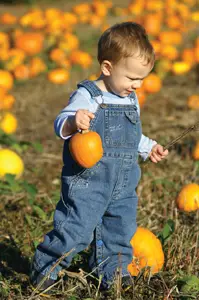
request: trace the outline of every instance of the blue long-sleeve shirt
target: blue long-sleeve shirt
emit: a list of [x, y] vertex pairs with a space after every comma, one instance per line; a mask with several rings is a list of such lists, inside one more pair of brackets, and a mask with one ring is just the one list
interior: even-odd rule
[[[67, 139], [71, 136], [63, 136], [62, 131], [64, 125], [68, 117], [75, 115], [76, 111], [80, 109], [85, 109], [93, 113], [95, 113], [97, 109], [99, 104], [93, 99], [91, 99], [91, 96], [87, 89], [81, 87], [74, 91], [70, 97], [68, 105], [62, 110], [56, 118], [54, 124], [55, 131], [56, 135], [63, 139]], [[157, 142], [149, 138], [142, 134], [142, 136], [138, 148], [138, 153], [145, 161], [148, 156], [152, 148]], [[107, 92], [102, 91], [103, 97], [103, 102], [109, 104], [132, 104], [132, 103], [129, 97], [121, 97], [113, 93]], [[135, 103], [136, 107], [140, 116], [140, 109], [137, 97], [136, 96]]]

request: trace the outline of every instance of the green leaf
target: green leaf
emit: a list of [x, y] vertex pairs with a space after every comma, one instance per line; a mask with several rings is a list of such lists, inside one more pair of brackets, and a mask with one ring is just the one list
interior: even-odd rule
[[31, 227], [33, 223], [31, 217], [29, 215], [25, 215], [25, 219], [30, 227]]
[[34, 212], [43, 220], [45, 221], [47, 217], [47, 214], [38, 206], [34, 205], [33, 208]]
[[24, 181], [23, 180], [22, 185], [28, 194], [29, 194], [32, 199], [35, 199], [36, 194], [37, 196], [38, 191], [35, 185], [31, 184], [26, 181]]
[[13, 135], [9, 135], [5, 134], [0, 128], [0, 144], [3, 145], [9, 146], [12, 145], [12, 144], [17, 142], [15, 137]]
[[196, 299], [195, 296], [197, 296], [199, 292], [199, 279], [197, 276], [193, 275], [187, 275], [177, 281], [177, 285], [179, 289], [182, 294], [180, 298], [180, 299], [187, 300], [192, 299]]
[[9, 186], [9, 189], [14, 192], [17, 192], [21, 190], [22, 189], [20, 185], [15, 179], [15, 175], [11, 174], [6, 174], [5, 177], [5, 179]]
[[38, 142], [33, 142], [35, 143], [32, 143], [33, 148], [38, 152], [42, 153], [43, 152], [43, 148], [42, 144]]
[[158, 237], [163, 245], [164, 245], [166, 241], [168, 241], [171, 236], [173, 233], [175, 229], [175, 224], [173, 220], [170, 219], [166, 221], [168, 222], [164, 225], [164, 226], [162, 230], [158, 235]]
[[76, 300], [78, 299], [74, 296], [71, 296], [67, 299], [70, 300]]

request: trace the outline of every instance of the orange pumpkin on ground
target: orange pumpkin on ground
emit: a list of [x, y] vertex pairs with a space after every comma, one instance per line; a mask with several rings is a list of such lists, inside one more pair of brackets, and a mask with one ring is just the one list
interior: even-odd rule
[[144, 19], [144, 26], [146, 29], [147, 33], [152, 35], [157, 36], [161, 31], [162, 19], [161, 14], [157, 13], [149, 13], [151, 14], [147, 14]]
[[5, 88], [1, 86], [0, 87], [0, 101], [2, 101], [5, 96], [7, 92]]
[[192, 155], [193, 159], [195, 160], [199, 160], [199, 142], [198, 140], [193, 150]]
[[148, 77], [144, 79], [142, 87], [146, 92], [151, 93], [155, 93], [159, 92], [162, 86], [162, 82], [158, 75], [154, 74], [156, 73], [150, 73]]
[[199, 95], [192, 95], [188, 97], [187, 104], [190, 109], [199, 109]]
[[173, 63], [171, 70], [174, 74], [179, 75], [184, 74], [190, 71], [191, 67], [191, 64], [187, 62], [183, 61], [177, 61]]
[[[151, 231], [147, 229], [142, 227], [138, 227], [136, 232], [130, 242], [133, 248], [133, 255], [134, 257], [132, 261], [128, 266], [128, 270], [132, 276], [137, 276], [142, 269], [146, 267], [150, 267], [150, 271], [152, 275], [158, 272], [162, 269], [164, 262], [164, 254], [162, 248], [161, 242], [160, 241]], [[146, 271], [146, 275], [147, 273], [149, 271]]]
[[17, 128], [18, 123], [16, 117], [11, 113], [7, 112], [0, 114], [0, 129], [4, 131], [7, 134], [11, 134], [15, 133], [15, 132]]
[[72, 9], [74, 13], [78, 15], [79, 17], [79, 15], [83, 15], [87, 14], [91, 12], [91, 7], [89, 3], [82, 3], [78, 4], [74, 6], [73, 7]]
[[176, 199], [177, 206], [179, 209], [184, 211], [187, 212], [195, 211], [195, 210], [199, 209], [199, 185], [195, 183], [191, 183], [186, 185], [185, 185], [179, 193]]
[[10, 72], [9, 72], [5, 70], [0, 70], [0, 86], [6, 89], [6, 90], [10, 90], [13, 86], [13, 77]]
[[66, 54], [63, 50], [58, 48], [53, 48], [55, 49], [52, 49], [49, 55], [49, 56], [51, 60], [56, 62], [59, 61], [57, 62], [64, 60], [66, 58]]
[[70, 152], [74, 160], [81, 166], [85, 168], [90, 168], [94, 166], [102, 157], [103, 155], [103, 148], [101, 139], [100, 135], [96, 132], [92, 131], [84, 130], [82, 132], [77, 133], [71, 137], [69, 144], [69, 146]]
[[89, 68], [92, 63], [92, 58], [90, 54], [86, 52], [80, 50], [76, 50], [72, 52], [69, 58], [72, 64], [77, 64], [81, 65], [81, 67], [86, 69]]
[[26, 80], [30, 77], [30, 73], [29, 66], [25, 65], [26, 64], [22, 64], [18, 66], [13, 70], [13, 73], [14, 77], [18, 80]]
[[0, 110], [2, 109], [3, 111], [3, 109], [7, 110], [11, 108], [12, 108], [13, 104], [14, 104], [15, 100], [14, 96], [10, 94], [8, 94], [3, 97], [5, 98], [0, 99]]
[[25, 32], [27, 33], [23, 33], [16, 37], [15, 43], [16, 47], [22, 50], [28, 55], [34, 55], [40, 53], [43, 47], [43, 44], [44, 38], [42, 34], [38, 32]]
[[0, 30], [0, 48], [3, 49], [1, 48], [8, 49], [10, 46], [10, 39], [8, 34], [4, 32], [1, 32]]
[[146, 95], [145, 91], [141, 88], [139, 89], [138, 90], [137, 88], [136, 93], [138, 100], [140, 108], [143, 107], [143, 106], [146, 101]]
[[100, 17], [100, 18], [104, 18], [107, 15], [108, 11], [106, 6], [105, 3], [104, 3], [100, 1], [94, 1], [91, 6], [91, 8], [95, 16], [96, 15]]
[[39, 75], [41, 73], [45, 71], [46, 71], [47, 67], [44, 61], [39, 57], [35, 57], [31, 58], [31, 59], [29, 63], [29, 67], [30, 77], [34, 77]]
[[17, 20], [17, 17], [9, 13], [5, 13], [1, 15], [0, 19], [1, 23], [7, 25], [11, 25], [16, 24]]
[[58, 68], [53, 70], [48, 73], [48, 80], [52, 82], [52, 83], [59, 84], [63, 84], [67, 82], [69, 78], [69, 72], [66, 70], [62, 68]]
[[181, 56], [182, 60], [191, 64], [192, 65], [193, 65], [195, 61], [194, 48], [186, 48], [184, 49], [183, 50]]

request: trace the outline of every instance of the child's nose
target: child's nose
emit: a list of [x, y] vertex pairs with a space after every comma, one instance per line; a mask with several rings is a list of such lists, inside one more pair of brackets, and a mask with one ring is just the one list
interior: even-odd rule
[[137, 80], [133, 82], [132, 88], [140, 88], [142, 84], [142, 80]]

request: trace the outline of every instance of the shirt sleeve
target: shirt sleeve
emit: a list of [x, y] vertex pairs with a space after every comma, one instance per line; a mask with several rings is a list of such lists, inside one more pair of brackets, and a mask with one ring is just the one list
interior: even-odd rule
[[[139, 154], [142, 158], [145, 161], [149, 155], [151, 151], [153, 146], [157, 144], [157, 142], [151, 139], [143, 134], [142, 133], [141, 139], [138, 146], [138, 152]], [[138, 100], [137, 95], [136, 96], [135, 103], [136, 105], [139, 116], [140, 116], [140, 108]]]
[[86, 109], [92, 112], [93, 112], [94, 109], [92, 104], [90, 100], [91, 98], [90, 93], [84, 88], [82, 87], [72, 93], [69, 99], [68, 105], [62, 110], [56, 118], [54, 122], [54, 128], [56, 135], [62, 138], [63, 139], [67, 139], [72, 135], [68, 136], [63, 136], [62, 131], [64, 125], [67, 119], [75, 115], [76, 111], [79, 109]]

